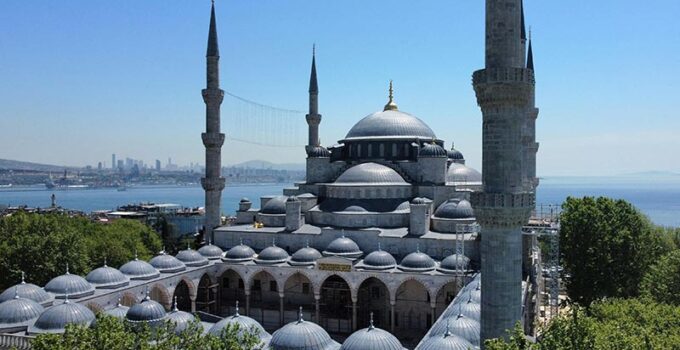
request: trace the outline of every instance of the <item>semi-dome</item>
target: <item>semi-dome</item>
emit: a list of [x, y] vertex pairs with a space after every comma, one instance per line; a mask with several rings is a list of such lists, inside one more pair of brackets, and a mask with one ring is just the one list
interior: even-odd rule
[[45, 309], [38, 303], [30, 299], [19, 297], [15, 287], [15, 297], [12, 299], [0, 304], [0, 332], [9, 333], [24, 331], [35, 322]]
[[482, 183], [482, 174], [476, 170], [465, 165], [454, 162], [450, 164], [447, 171], [446, 180], [447, 182], [456, 183]]
[[229, 249], [223, 258], [223, 260], [231, 262], [245, 262], [253, 260], [255, 253], [253, 249], [246, 245], [241, 242], [240, 244], [233, 247]]
[[16, 293], [21, 298], [31, 299], [44, 307], [47, 307], [52, 305], [55, 299], [53, 295], [47, 292], [42, 288], [34, 284], [26, 283], [23, 273], [21, 282], [7, 289], [0, 294], [0, 303], [13, 299]]
[[440, 271], [447, 273], [453, 273], [459, 271], [466, 272], [469, 268], [470, 259], [466, 256], [461, 254], [452, 254], [441, 261], [439, 268]]
[[399, 266], [400, 269], [404, 271], [415, 272], [422, 272], [431, 271], [435, 269], [436, 265], [435, 261], [428, 255], [418, 250], [417, 251], [409, 254], [403, 258]]
[[296, 251], [291, 257], [289, 264], [296, 266], [307, 266], [314, 265], [317, 260], [322, 257], [320, 252], [314, 248], [307, 246]]
[[49, 292], [55, 295], [56, 298], [64, 298], [67, 293], [70, 298], [79, 298], [94, 294], [95, 288], [87, 280], [80, 276], [70, 274], [67, 266], [67, 270], [65, 274], [56, 277], [49, 281], [44, 287], [45, 291]]
[[224, 252], [221, 248], [211, 243], [210, 243], [198, 249], [198, 253], [200, 254], [209, 260], [216, 260], [221, 258]]
[[33, 325], [29, 326], [27, 332], [30, 334], [53, 333], [64, 333], [67, 324], [72, 324], [81, 325], [87, 327], [91, 325], [95, 320], [95, 314], [89, 309], [81, 304], [69, 301], [67, 297], [62, 304], [56, 305], [44, 311], [38, 318]]
[[379, 245], [377, 250], [370, 253], [363, 259], [363, 264], [366, 269], [375, 270], [382, 270], [394, 268], [397, 264], [396, 260], [389, 252], [381, 250], [380, 245]]
[[114, 289], [125, 286], [129, 284], [130, 279], [118, 270], [114, 268], [107, 266], [105, 262], [104, 266], [95, 269], [88, 273], [85, 278], [87, 282], [88, 282], [96, 288], [107, 289]]
[[126, 320], [133, 324], [138, 324], [145, 321], [150, 326], [154, 326], [158, 325], [167, 318], [164, 306], [150, 298], [148, 289], [147, 288], [146, 296], [141, 302], [130, 307], [126, 314]]
[[129, 309], [130, 308], [121, 304], [121, 299], [119, 298], [116, 306], [115, 307], [104, 311], [104, 314], [114, 317], [121, 320], [125, 319], [126, 316]]
[[465, 339], [459, 336], [455, 335], [450, 332], [446, 332], [441, 335], [436, 335], [432, 336], [427, 339], [419, 346], [418, 350], [466, 350], [475, 349], [474, 345]]
[[460, 314], [456, 316], [451, 316], [441, 321], [432, 328], [429, 335], [433, 337], [443, 335], [449, 332], [466, 340], [476, 347], [480, 347], [480, 334], [481, 328], [479, 322], [463, 315]]
[[226, 317], [213, 325], [208, 331], [209, 334], [213, 336], [220, 337], [223, 330], [231, 325], [238, 325], [239, 329], [238, 332], [240, 336], [247, 332], [254, 332], [252, 333], [266, 343], [267, 343], [271, 337], [257, 321], [249, 317], [245, 316], [239, 314], [238, 300], [236, 303], [236, 309], [234, 314]]
[[435, 211], [434, 216], [438, 218], [453, 219], [468, 219], [474, 217], [474, 212], [470, 202], [464, 199], [458, 199], [454, 198], [448, 200], [440, 205]]
[[175, 257], [182, 262], [188, 267], [194, 267], [207, 265], [209, 262], [207, 258], [199, 253], [198, 251], [194, 250], [187, 246], [187, 249], [179, 251]]
[[421, 148], [419, 152], [419, 157], [436, 158], [447, 158], [447, 151], [442, 147], [434, 143], [425, 143]]
[[260, 213], [267, 214], [285, 214], [286, 212], [285, 204], [287, 200], [288, 196], [276, 196], [267, 201], [265, 205], [261, 208]]
[[336, 256], [350, 258], [357, 258], [362, 255], [363, 252], [359, 249], [358, 245], [352, 240], [348, 238], [344, 236], [337, 238], [331, 242], [323, 252], [324, 255], [329, 256]]
[[346, 170], [336, 179], [335, 184], [406, 184], [403, 178], [393, 169], [384, 165], [371, 162], [356, 165]]
[[327, 158], [331, 156], [331, 152], [329, 150], [322, 146], [312, 146], [314, 147], [310, 147], [307, 153], [308, 157], [313, 158]]
[[255, 260], [256, 263], [261, 264], [275, 264], [282, 263], [288, 261], [289, 255], [284, 249], [274, 245], [271, 246], [264, 249], [260, 252]]
[[159, 277], [160, 276], [160, 272], [150, 264], [145, 261], [138, 259], [136, 255], [134, 259], [120, 267], [119, 271], [126, 275], [132, 280], [147, 280]]
[[373, 113], [365, 117], [355, 124], [349, 131], [345, 138], [345, 142], [353, 139], [378, 138], [384, 138], [388, 139], [395, 138], [399, 139], [410, 138], [426, 139], [431, 140], [436, 138], [434, 132], [420, 119], [412, 115], [396, 110], [386, 110]]
[[186, 270], [186, 265], [181, 261], [174, 256], [169, 255], [164, 251], [162, 253], [152, 258], [149, 262], [150, 265], [162, 273], [173, 273], [182, 271]]
[[332, 340], [328, 333], [321, 327], [314, 323], [304, 320], [302, 316], [302, 311], [300, 311], [298, 320], [287, 324], [273, 333], [269, 345], [271, 350], [337, 350], [341, 345]]
[[369, 327], [357, 331], [353, 333], [345, 340], [339, 350], [362, 350], [366, 349], [387, 350], [404, 350], [404, 348], [396, 337], [390, 333], [382, 329], [374, 327], [372, 317], [372, 315]]
[[174, 325], [174, 332], [179, 335], [193, 322], [195, 321], [195, 316], [188, 312], [182, 311], [177, 308], [176, 296], [173, 304], [173, 308], [166, 316], [166, 320]]

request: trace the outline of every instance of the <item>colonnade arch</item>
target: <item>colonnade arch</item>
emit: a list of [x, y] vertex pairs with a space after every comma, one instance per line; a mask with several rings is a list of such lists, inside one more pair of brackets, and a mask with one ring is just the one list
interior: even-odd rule
[[395, 331], [403, 335], [403, 338], [421, 339], [425, 334], [426, 330], [430, 328], [433, 322], [433, 312], [431, 306], [431, 294], [422, 282], [415, 279], [408, 279], [401, 283], [397, 289], [395, 297], [395, 320], [394, 325]]
[[390, 306], [391, 294], [387, 285], [382, 281], [375, 277], [369, 277], [362, 281], [357, 290], [357, 307], [358, 311], [357, 320], [357, 328], [367, 327], [370, 320], [370, 314], [373, 313], [374, 326], [384, 329], [390, 329]]
[[335, 274], [327, 277], [319, 286], [320, 292], [320, 303], [319, 323], [322, 327], [330, 332], [337, 333], [351, 333], [353, 329], [353, 324], [357, 324], [352, 320], [356, 321], [356, 300], [354, 300], [349, 283], [343, 278]]
[[160, 283], [156, 283], [151, 287], [150, 292], [150, 297], [151, 299], [160, 303], [168, 311], [171, 309], [172, 301], [168, 291], [166, 287]]
[[173, 295], [173, 299], [176, 298], [177, 302], [177, 308], [182, 311], [193, 312], [195, 311], [195, 304], [192, 302], [195, 301], [195, 293], [192, 293], [193, 289], [193, 283], [185, 279], [181, 279], [177, 284], [174, 290]]
[[196, 298], [196, 311], [201, 311], [213, 314], [217, 313], [218, 307], [218, 295], [219, 291], [217, 282], [212, 279], [208, 274], [203, 274], [199, 282], [198, 287]]
[[315, 321], [317, 321], [316, 302], [313, 284], [309, 277], [300, 272], [295, 272], [286, 279], [283, 286], [284, 312], [284, 324], [292, 321], [296, 319], [296, 314], [300, 307], [302, 307], [304, 313], [308, 315], [308, 318], [313, 315]]

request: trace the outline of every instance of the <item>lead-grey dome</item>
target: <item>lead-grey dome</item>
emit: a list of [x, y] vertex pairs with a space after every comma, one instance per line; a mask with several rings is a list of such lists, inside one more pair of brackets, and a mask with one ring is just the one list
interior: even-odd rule
[[234, 315], [228, 316], [213, 325], [208, 331], [209, 334], [217, 337], [221, 337], [223, 329], [224, 329], [230, 325], [239, 325], [238, 335], [242, 335], [247, 332], [254, 331], [255, 335], [261, 339], [265, 343], [267, 343], [271, 337], [257, 321], [249, 317], [241, 315], [239, 313], [238, 303], [237, 303]]
[[317, 260], [322, 257], [320, 252], [314, 248], [308, 246], [300, 249], [295, 252], [291, 257], [289, 264], [296, 266], [307, 266], [314, 265]]
[[224, 252], [221, 248], [217, 246], [210, 243], [198, 249], [198, 253], [205, 257], [209, 260], [216, 260], [221, 258]]
[[342, 210], [345, 212], [366, 212], [368, 211], [364, 208], [358, 205], [351, 205]]
[[197, 251], [187, 247], [187, 249], [179, 251], [175, 257], [182, 262], [188, 267], [204, 266], [208, 264], [208, 259]]
[[309, 149], [307, 153], [309, 158], [327, 158], [331, 156], [331, 152], [329, 150], [322, 146], [314, 146]]
[[473, 320], [480, 322], [481, 316], [481, 305], [469, 298], [466, 300], [455, 300], [453, 305], [445, 312], [445, 316], [456, 316], [460, 314]]
[[379, 246], [378, 251], [374, 251], [368, 254], [363, 260], [363, 264], [366, 269], [375, 270], [382, 270], [394, 268], [397, 264], [396, 260], [389, 252], [381, 250]]
[[365, 117], [355, 124], [349, 131], [345, 138], [347, 140], [366, 138], [416, 138], [432, 140], [436, 138], [434, 132], [420, 119], [412, 115], [396, 110], [386, 110], [373, 113]]
[[159, 277], [160, 276], [160, 272], [150, 264], [145, 261], [139, 260], [136, 256], [135, 259], [125, 264], [119, 269], [122, 273], [126, 275], [132, 280], [147, 280]]
[[289, 254], [283, 249], [275, 245], [273, 245], [264, 249], [260, 252], [255, 260], [256, 263], [261, 264], [276, 264], [285, 262], [289, 259]]
[[367, 349], [374, 350], [403, 350], [404, 348], [397, 338], [390, 333], [382, 329], [374, 327], [372, 321], [369, 327], [359, 330], [353, 333], [345, 340], [340, 348], [342, 350], [363, 350]]
[[87, 282], [88, 282], [96, 288], [107, 289], [114, 289], [125, 286], [129, 284], [130, 279], [118, 270], [114, 268], [109, 267], [105, 264], [104, 266], [98, 268], [91, 271], [85, 278]]
[[421, 148], [419, 152], [419, 157], [438, 158], [447, 158], [447, 151], [442, 147], [434, 143], [425, 143]]
[[418, 350], [466, 350], [475, 349], [474, 345], [465, 339], [459, 336], [458, 336], [448, 332], [442, 335], [436, 335], [432, 336], [426, 340], [419, 346]]
[[446, 180], [447, 182], [460, 183], [482, 183], [482, 174], [476, 170], [465, 165], [454, 162], [450, 164], [447, 171]]
[[434, 216], [439, 218], [452, 219], [466, 219], [474, 217], [474, 212], [470, 202], [464, 199], [457, 199], [453, 198], [455, 199], [450, 199], [440, 205], [435, 211]]
[[64, 333], [66, 325], [73, 324], [82, 325], [88, 327], [95, 321], [95, 316], [93, 312], [82, 304], [72, 302], [67, 299], [61, 304], [56, 305], [46, 310], [41, 314], [33, 325], [28, 327], [28, 334], [55, 333]]
[[465, 160], [463, 154], [459, 151], [455, 149], [453, 145], [452, 144], [451, 150], [447, 151], [447, 155], [449, 159], [456, 161], [463, 161]]
[[435, 269], [436, 265], [435, 261], [428, 255], [417, 250], [417, 251], [409, 254], [403, 258], [398, 268], [405, 271], [416, 272], [421, 272], [430, 271]]
[[440, 271], [447, 273], [454, 273], [458, 271], [466, 272], [469, 268], [470, 259], [466, 256], [461, 254], [452, 254], [441, 261], [439, 268]]
[[458, 315], [456, 316], [451, 316], [445, 319], [440, 320], [430, 331], [430, 336], [434, 337], [439, 335], [441, 336], [447, 333], [447, 329], [451, 333], [460, 337], [466, 340], [475, 346], [480, 347], [480, 334], [481, 328], [479, 322], [463, 315]]
[[71, 274], [67, 271], [64, 275], [58, 276], [49, 281], [44, 287], [45, 291], [52, 293], [57, 298], [63, 299], [67, 293], [69, 298], [79, 298], [94, 294], [95, 288], [86, 280], [80, 276]]
[[276, 196], [267, 201], [265, 205], [261, 208], [260, 213], [267, 214], [286, 214], [285, 204], [287, 200], [288, 196]]
[[272, 350], [337, 350], [341, 345], [332, 340], [328, 333], [322, 328], [316, 324], [308, 321], [303, 320], [301, 313], [298, 320], [287, 324], [273, 333], [269, 345]]
[[161, 252], [163, 253], [152, 258], [149, 262], [150, 265], [162, 273], [173, 273], [182, 271], [186, 270], [186, 265], [174, 256], [170, 255], [168, 255], [165, 251]]
[[228, 250], [223, 259], [223, 260], [231, 262], [244, 262], [253, 260], [255, 253], [253, 249], [248, 246], [242, 243], [236, 246], [235, 246]]
[[174, 326], [174, 332], [179, 335], [193, 322], [196, 320], [194, 315], [191, 314], [191, 313], [179, 310], [176, 306], [176, 301], [175, 306], [171, 312], [167, 313], [166, 317], [166, 321], [171, 322]]
[[167, 316], [164, 307], [159, 303], [151, 299], [147, 289], [147, 295], [140, 303], [136, 304], [129, 308], [126, 314], [126, 320], [133, 324], [138, 324], [144, 322], [148, 323], [149, 326], [156, 326], [166, 319]]
[[332, 241], [323, 252], [324, 255], [329, 256], [336, 256], [350, 258], [357, 258], [362, 255], [363, 252], [359, 249], [358, 245], [351, 239], [344, 236], [342, 236]]
[[44, 307], [47, 307], [52, 305], [55, 299], [53, 295], [47, 292], [42, 288], [34, 284], [26, 283], [22, 276], [22, 282], [7, 289], [0, 294], [0, 303], [13, 299], [16, 292], [20, 298], [25, 298], [30, 299], [38, 303]]
[[[0, 304], [0, 332], [5, 333], [11, 333], [24, 331], [37, 320], [44, 310], [42, 306], [33, 300], [19, 297], [18, 294], [14, 298]], [[15, 294], [17, 292], [15, 288]]]
[[457, 298], [457, 299], [462, 300], [472, 300], [473, 302], [480, 303], [481, 301], [481, 289], [479, 285], [479, 283], [477, 283], [474, 289], [467, 289], [462, 291]]
[[125, 319], [126, 316], [129, 309], [129, 307], [125, 306], [120, 303], [120, 299], [119, 298], [117, 305], [113, 308], [104, 311], [104, 314], [117, 318], [121, 320]]
[[384, 165], [371, 162], [356, 165], [346, 170], [336, 179], [335, 184], [406, 184], [403, 178], [393, 169]]

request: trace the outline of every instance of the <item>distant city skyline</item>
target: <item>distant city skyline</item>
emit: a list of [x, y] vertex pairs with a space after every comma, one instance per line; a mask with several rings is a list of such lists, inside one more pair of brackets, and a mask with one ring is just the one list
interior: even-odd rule
[[[173, 2], [171, 6], [159, 0], [140, 2], [130, 0], [108, 3], [79, 0], [63, 2], [5, 0], [0, 5], [0, 21], [7, 28], [0, 32], [0, 77], [0, 158], [61, 165], [84, 166], [109, 161], [111, 153], [134, 155], [151, 165], [162, 154], [172, 154], [177, 164], [188, 164], [204, 157], [200, 134], [204, 126], [204, 106], [199, 92], [205, 83], [205, 49], [210, 1]], [[321, 141], [327, 146], [342, 138], [355, 122], [385, 105], [388, 79], [395, 80], [395, 98], [401, 109], [425, 120], [449, 146], [452, 139], [474, 168], [481, 169], [481, 117], [470, 82], [470, 72], [481, 67], [483, 48], [483, 2], [348, 1], [344, 2], [278, 1], [239, 2], [217, 0], [223, 89], [252, 100], [289, 109], [305, 110], [312, 42], [316, 43], [320, 93]], [[680, 90], [680, 32], [675, 16], [680, 10], [680, 1], [663, 0], [647, 4], [625, 0], [553, 2], [526, 0], [528, 25], [532, 25], [541, 117], [538, 122], [538, 175], [608, 175], [656, 170], [680, 172], [679, 140], [680, 121], [675, 103]], [[265, 147], [226, 140], [223, 150], [224, 165], [259, 159], [280, 163], [303, 163], [304, 149]], [[229, 136], [229, 125], [223, 125], [222, 130]]]

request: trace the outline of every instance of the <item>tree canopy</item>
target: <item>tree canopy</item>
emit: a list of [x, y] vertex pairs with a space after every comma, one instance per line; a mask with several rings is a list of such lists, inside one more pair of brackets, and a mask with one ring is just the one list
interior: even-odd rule
[[62, 214], [35, 214], [20, 212], [0, 218], [0, 291], [19, 282], [22, 271], [26, 273], [28, 281], [42, 286], [52, 278], [64, 273], [67, 262], [71, 273], [85, 274], [92, 269], [103, 265], [105, 257], [108, 265], [117, 267], [132, 259], [136, 250], [141, 258], [148, 259], [161, 249], [161, 242], [157, 234], [147, 226], [136, 221], [118, 220], [108, 224], [95, 223], [84, 217], [72, 217]]
[[680, 306], [680, 250], [675, 250], [660, 258], [654, 265], [652, 265], [643, 278], [641, 285], [641, 295], [655, 300], [659, 302], [677, 305]]

